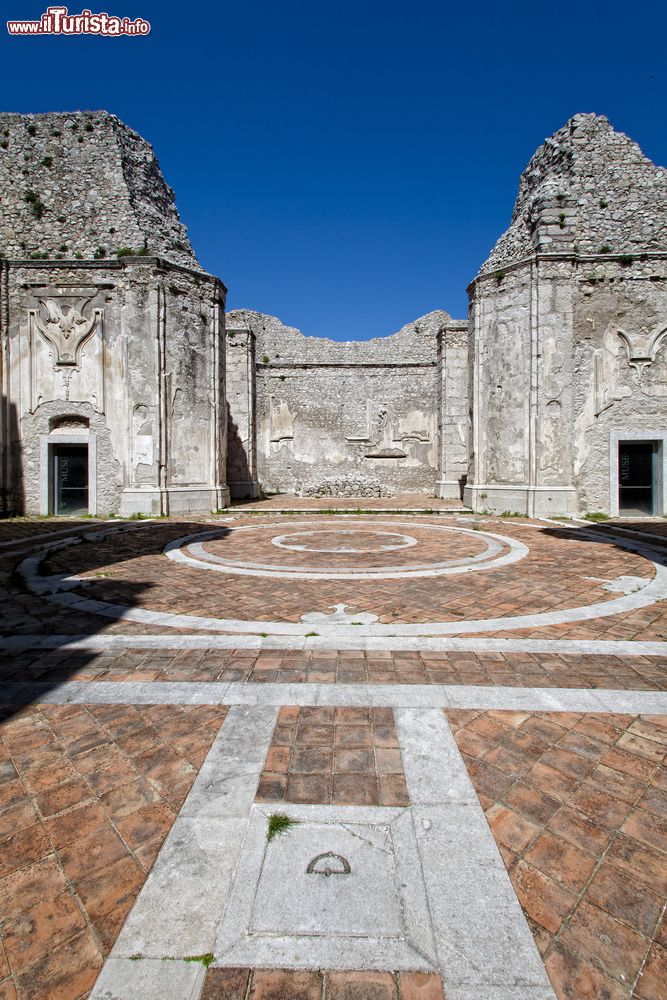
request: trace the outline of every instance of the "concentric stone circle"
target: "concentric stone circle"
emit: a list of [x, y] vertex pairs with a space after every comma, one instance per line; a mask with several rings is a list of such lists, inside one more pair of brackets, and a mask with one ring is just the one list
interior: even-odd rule
[[[516, 539], [494, 533], [456, 526], [414, 522], [359, 522], [353, 527], [328, 520], [315, 522], [310, 521], [290, 523], [290, 531], [285, 531], [285, 522], [257, 525], [227, 526], [223, 529], [192, 534], [169, 543], [163, 551], [170, 559], [197, 569], [224, 573], [284, 579], [317, 580], [333, 580], [405, 579], [449, 575], [494, 569], [519, 561], [528, 554], [528, 547]], [[385, 529], [408, 528], [413, 530], [470, 537], [485, 546], [482, 551], [468, 556], [446, 560], [427, 560], [401, 565], [368, 566], [358, 559], [349, 565], [335, 566], [324, 563], [305, 566], [231, 559], [209, 551], [206, 544], [228, 533], [271, 531], [280, 528], [280, 533], [269, 540], [277, 547], [296, 551], [335, 555], [346, 554], [357, 557], [369, 552], [377, 553], [389, 550], [386, 540], [387, 536], [400, 540], [400, 544], [391, 543], [391, 550], [413, 548], [420, 543], [412, 536]], [[305, 547], [299, 542], [305, 537], [326, 534], [342, 537], [359, 532], [379, 538], [376, 547], [346, 547], [344, 540], [337, 545]]]
[[[300, 532], [292, 532], [271, 538], [270, 543], [277, 547], [298, 552], [366, 554], [397, 550], [418, 545], [418, 540], [414, 537], [396, 532], [357, 528], [348, 529], [344, 528], [326, 528]], [[312, 540], [314, 536], [323, 536], [321, 535], [348, 536], [368, 535], [373, 536], [383, 536], [375, 546], [361, 547], [358, 543], [356, 547], [349, 539], [338, 545], [334, 544], [297, 544], [295, 540], [307, 538]], [[390, 538], [395, 542], [384, 541]]]

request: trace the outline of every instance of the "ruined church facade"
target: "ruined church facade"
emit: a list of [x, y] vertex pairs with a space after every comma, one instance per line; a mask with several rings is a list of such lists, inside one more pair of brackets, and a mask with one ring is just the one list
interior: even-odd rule
[[104, 111], [68, 114], [0, 115], [0, 314], [2, 401], [0, 420], [2, 510], [47, 514], [204, 513], [264, 492], [363, 497], [413, 493], [455, 499], [476, 510], [508, 511], [538, 516], [593, 511], [632, 515], [667, 512], [667, 172], [646, 159], [636, 144], [597, 115], [577, 115], [539, 148], [523, 173], [511, 224], [469, 287], [470, 311], [467, 321], [434, 311], [388, 337], [354, 343], [311, 338], [271, 317], [244, 309], [225, 313], [225, 286], [200, 267], [149, 144]]

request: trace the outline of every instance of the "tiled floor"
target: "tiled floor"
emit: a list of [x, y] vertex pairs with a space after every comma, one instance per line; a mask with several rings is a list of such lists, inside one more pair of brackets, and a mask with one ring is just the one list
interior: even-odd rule
[[86, 995], [145, 879], [227, 712], [226, 708], [207, 706], [92, 706], [35, 705], [5, 719], [0, 734], [0, 998], [26, 1000], [71, 1000]]
[[283, 707], [281, 708], [257, 794], [258, 801], [281, 801], [299, 803], [400, 806], [408, 805], [408, 795], [392, 710], [388, 709]]
[[448, 711], [448, 717], [516, 891], [531, 925], [559, 1000], [665, 1000], [667, 996], [667, 927], [664, 916], [667, 887], [667, 718], [587, 714]]
[[213, 969], [208, 972], [201, 1000], [286, 1000], [445, 1000], [441, 979], [435, 974], [414, 972], [390, 973], [366, 972], [311, 972], [287, 970]]
[[[651, 580], [654, 572], [652, 564], [642, 556], [596, 540], [578, 538], [571, 530], [543, 525], [528, 530], [510, 522], [479, 524], [480, 530], [489, 530], [530, 544], [530, 553], [519, 563], [480, 573], [463, 573], [442, 578], [359, 580], [277, 580], [269, 577], [229, 576], [165, 560], [162, 550], [168, 542], [204, 528], [203, 524], [169, 523], [147, 526], [93, 544], [67, 547], [54, 553], [44, 562], [47, 572], [86, 575], [85, 596], [98, 600], [157, 611], [235, 619], [297, 621], [304, 612], [318, 611], [329, 613], [332, 607], [343, 602], [354, 610], [375, 613], [382, 623], [474, 620], [537, 613], [611, 601], [619, 595], [604, 589], [604, 581], [627, 575]], [[254, 530], [226, 537], [230, 553], [243, 553], [249, 561], [276, 563], [297, 553], [281, 553], [269, 540], [279, 533], [301, 530], [302, 518], [284, 516], [277, 527], [267, 527], [263, 520], [234, 520], [234, 529], [248, 525]], [[405, 531], [421, 538], [421, 544], [409, 550], [412, 561], [420, 555], [428, 563], [449, 559], [450, 533], [434, 540], [432, 531], [419, 533], [418, 524], [430, 522], [425, 516]], [[361, 518], [343, 522], [346, 528], [375, 523]], [[473, 534], [459, 537], [470, 538], [470, 556], [476, 552], [480, 540]], [[310, 563], [320, 566], [326, 557], [311, 552]], [[356, 556], [354, 565], [364, 568], [365, 556]], [[340, 519], [318, 522], [342, 526]], [[440, 527], [446, 522], [441, 517], [431, 522]], [[215, 526], [223, 533], [227, 527], [219, 522]], [[667, 613], [663, 616], [667, 636]], [[647, 610], [655, 616], [655, 605]]]
[[667, 690], [667, 657], [592, 655], [544, 653], [442, 652], [338, 651], [268, 650], [264, 652], [244, 649], [218, 650], [206, 649], [182, 650], [163, 648], [156, 650], [136, 650], [100, 653], [27, 651], [19, 654], [0, 656], [0, 680], [59, 680], [232, 682], [265, 683], [428, 684], [651, 690]]
[[[87, 994], [226, 715], [225, 707], [187, 704], [204, 697], [199, 682], [233, 682], [240, 701], [267, 683], [398, 685], [395, 705], [428, 704], [435, 685], [502, 688], [579, 688], [661, 692], [667, 690], [667, 656], [587, 653], [506, 651], [415, 652], [320, 649], [169, 648], [162, 637], [195, 631], [107, 618], [55, 605], [20, 586], [13, 574], [21, 557], [11, 546], [0, 551], [4, 635], [156, 636], [156, 648], [94, 652], [28, 650], [0, 658], [0, 682], [42, 681], [56, 693], [63, 681], [156, 681], [154, 706], [94, 704], [111, 694], [109, 685], [84, 705], [37, 704], [5, 717], [0, 727], [0, 1000], [82, 1000]], [[667, 773], [667, 716], [447, 710], [449, 721], [559, 1000], [667, 1000]], [[209, 518], [133, 524], [108, 537], [64, 548], [46, 561], [49, 571], [84, 571], [93, 581], [81, 593], [134, 607], [268, 622], [297, 622], [306, 611], [330, 612], [336, 603], [377, 615], [383, 623], [501, 617], [613, 600], [620, 596], [588, 577], [653, 576], [651, 561], [614, 545], [607, 525], [594, 529], [600, 540], [577, 538], [567, 525], [524, 524], [514, 519], [482, 519], [478, 527], [528, 544], [531, 554], [514, 566], [456, 577], [373, 581], [290, 581], [217, 574], [176, 565], [161, 554], [165, 542], [208, 527]], [[392, 709], [297, 707], [288, 690], [256, 790], [258, 802], [334, 806], [408, 806], [408, 791]], [[388, 971], [369, 973], [211, 967], [207, 973], [204, 1000], [444, 1000], [439, 977]], [[631, 612], [574, 623], [498, 632], [500, 638], [667, 640], [667, 600]], [[260, 529], [213, 543], [218, 554], [308, 564], [310, 555], [283, 551], [269, 541], [278, 531]], [[234, 522], [213, 521], [214, 526], [278, 523], [282, 534], [304, 515], [277, 515], [285, 497], [233, 510]], [[0, 524], [0, 543], [14, 538], [22, 551], [40, 543], [38, 536], [75, 527], [72, 521], [31, 521]], [[441, 542], [442, 558], [480, 551], [481, 540], [472, 533]], [[471, 527], [473, 518], [421, 514], [412, 520]], [[160, 682], [184, 682], [169, 689], [182, 704], [160, 705]], [[374, 555], [403, 567], [413, 558], [405, 550]], [[350, 505], [288, 498], [299, 510]], [[407, 499], [362, 501], [365, 509], [399, 508]], [[277, 709], [270, 707], [262, 748], [267, 744]], [[130, 686], [112, 689], [120, 701], [133, 699]], [[631, 525], [641, 530], [667, 531], [651, 522]], [[443, 512], [448, 505], [424, 498], [424, 505]], [[306, 703], [322, 696], [310, 686]]]
[[289, 494], [278, 494], [248, 503], [240, 502], [233, 506], [234, 512], [242, 512], [250, 510], [259, 511], [293, 510], [302, 511], [337, 510], [351, 511], [366, 510], [393, 511], [410, 510], [445, 511], [462, 509], [462, 504], [459, 500], [442, 499], [424, 494], [409, 493], [386, 497], [339, 498], [333, 497], [313, 498], [296, 496]]

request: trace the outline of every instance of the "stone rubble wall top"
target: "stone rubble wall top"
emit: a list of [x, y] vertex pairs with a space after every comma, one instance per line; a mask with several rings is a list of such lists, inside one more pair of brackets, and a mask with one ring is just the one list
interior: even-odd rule
[[484, 273], [529, 257], [539, 250], [592, 254], [608, 253], [623, 254], [664, 250], [667, 246], [667, 170], [654, 164], [629, 137], [614, 130], [607, 118], [594, 114], [577, 114], [539, 147], [522, 174], [510, 227], [499, 239], [480, 272]]
[[467, 322], [453, 320], [445, 311], [435, 310], [404, 326], [397, 332], [389, 336], [362, 341], [338, 341], [307, 336], [296, 328], [285, 325], [276, 317], [249, 310], [240, 309], [227, 312], [226, 323], [228, 331], [250, 329], [255, 336], [255, 353], [258, 363], [266, 357], [271, 364], [435, 364], [437, 357], [437, 336], [441, 330], [467, 328]]
[[175, 206], [173, 190], [165, 183], [152, 146], [115, 116], [103, 111], [26, 115], [0, 112], [0, 256], [12, 259], [113, 259], [122, 251], [143, 252], [191, 268], [201, 269]]

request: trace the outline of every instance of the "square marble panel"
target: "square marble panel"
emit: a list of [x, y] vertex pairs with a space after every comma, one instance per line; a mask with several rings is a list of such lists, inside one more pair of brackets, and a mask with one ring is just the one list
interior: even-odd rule
[[[410, 810], [379, 807], [307, 806], [281, 804], [280, 810], [298, 822], [268, 843], [267, 838], [268, 819], [276, 806], [255, 805], [228, 904], [215, 948], [216, 965], [235, 966], [352, 969], [413, 969], [429, 971], [438, 967]], [[350, 866], [349, 874], [334, 873], [345, 865], [334, 857], [323, 858], [316, 868], [333, 870], [330, 875], [306, 871], [318, 855], [339, 855]]]

